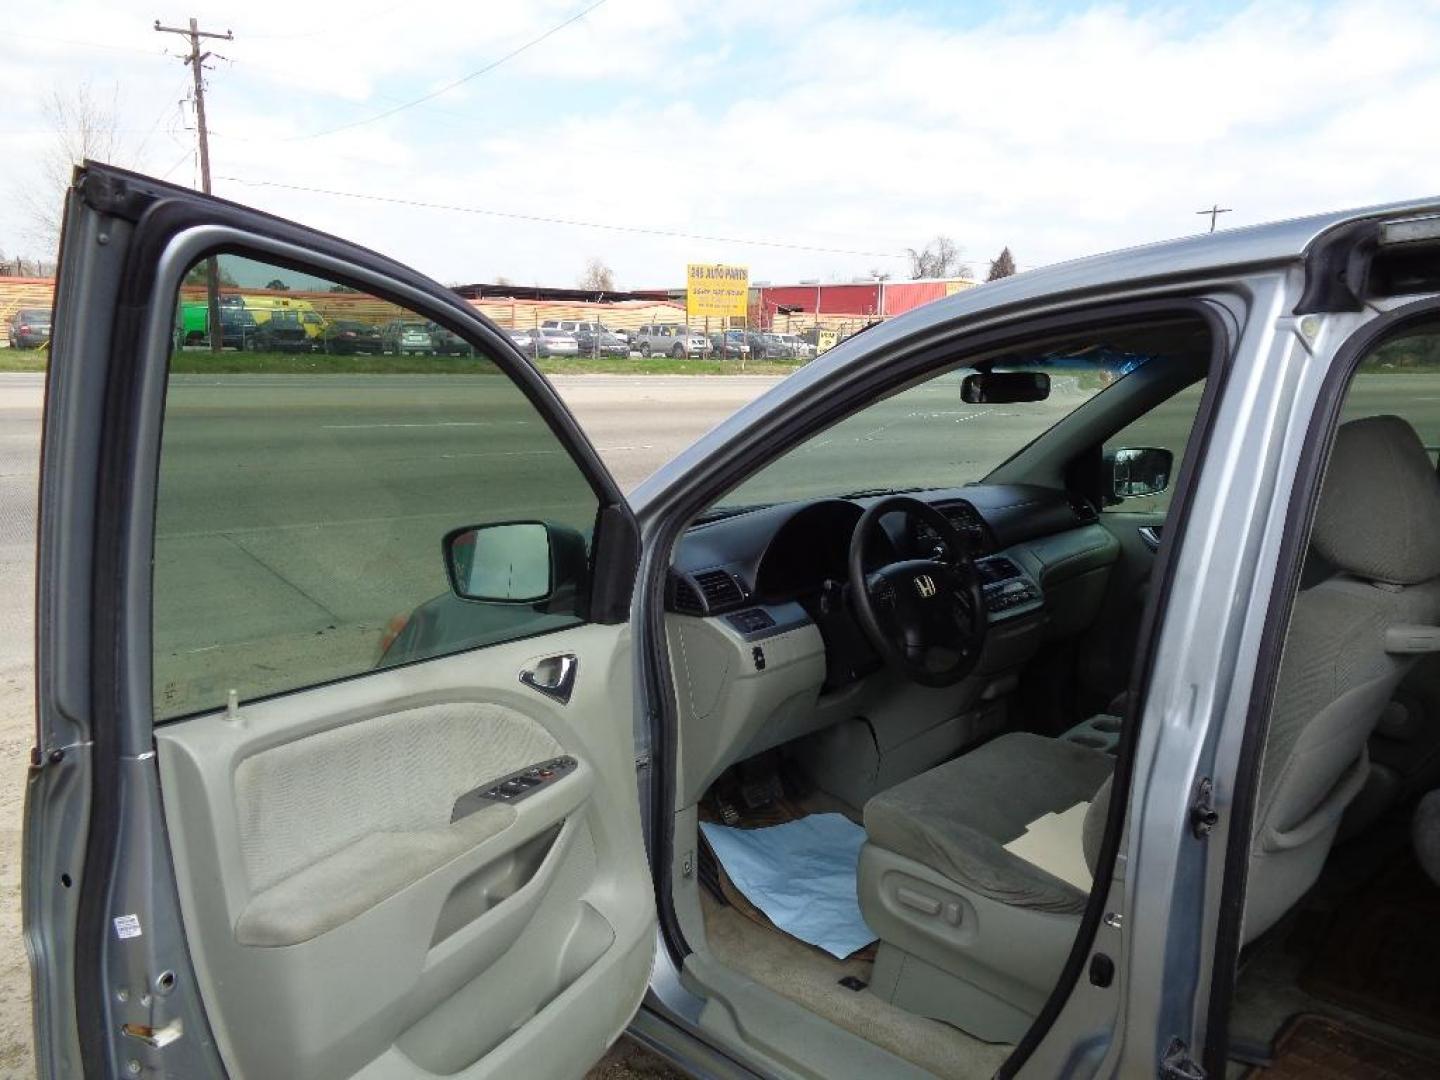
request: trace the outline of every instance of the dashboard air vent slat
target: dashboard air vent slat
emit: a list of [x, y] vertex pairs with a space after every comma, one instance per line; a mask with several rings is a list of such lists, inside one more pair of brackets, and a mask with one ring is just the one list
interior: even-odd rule
[[745, 598], [743, 591], [737, 581], [729, 572], [722, 569], [712, 569], [694, 575], [693, 580], [700, 590], [707, 612], [714, 613], [743, 603]]
[[1074, 492], [1069, 492], [1067, 498], [1077, 523], [1084, 525], [1092, 524], [1098, 521], [1098, 513], [1094, 506], [1083, 496]]
[[695, 616], [703, 616], [705, 612], [705, 605], [695, 587], [687, 580], [675, 574], [671, 580], [671, 607], [676, 613]]

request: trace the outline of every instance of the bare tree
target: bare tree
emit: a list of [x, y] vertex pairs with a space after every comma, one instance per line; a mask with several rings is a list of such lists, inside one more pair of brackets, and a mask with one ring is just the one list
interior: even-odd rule
[[510, 278], [504, 275], [496, 275], [493, 279], [492, 285], [501, 286], [511, 286], [515, 283]]
[[869, 271], [870, 277], [879, 281], [889, 281], [893, 276], [893, 271], [882, 270], [877, 267], [872, 267]]
[[969, 277], [972, 268], [962, 260], [963, 250], [949, 237], [940, 233], [922, 249], [907, 249], [911, 265], [911, 279], [958, 277]]
[[1016, 271], [1015, 261], [1009, 247], [1005, 246], [997, 257], [991, 260], [986, 280], [991, 281], [1014, 275]]
[[31, 182], [21, 189], [20, 196], [30, 220], [35, 243], [52, 250], [58, 246], [64, 197], [70, 183], [73, 167], [87, 159], [126, 164], [130, 154], [121, 142], [119, 88], [117, 83], [108, 91], [98, 90], [85, 81], [67, 89], [54, 88], [42, 99], [41, 110], [53, 136], [50, 145], [39, 154]]
[[607, 292], [613, 292], [615, 288], [613, 272], [604, 261], [597, 257], [591, 257], [587, 262], [585, 269], [579, 280], [579, 288]]

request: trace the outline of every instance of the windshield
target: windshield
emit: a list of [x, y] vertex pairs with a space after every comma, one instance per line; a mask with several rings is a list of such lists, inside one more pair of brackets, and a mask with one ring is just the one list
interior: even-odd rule
[[1050, 392], [1046, 400], [1008, 404], [967, 404], [962, 397], [962, 382], [976, 369], [960, 367], [881, 400], [810, 438], [738, 486], [716, 505], [718, 509], [872, 492], [955, 487], [980, 481], [1005, 460], [1098, 394], [1122, 380], [1144, 363], [1148, 357], [1102, 349], [1085, 356], [1043, 357], [1003, 364], [1005, 370], [1045, 371], [1050, 377]]

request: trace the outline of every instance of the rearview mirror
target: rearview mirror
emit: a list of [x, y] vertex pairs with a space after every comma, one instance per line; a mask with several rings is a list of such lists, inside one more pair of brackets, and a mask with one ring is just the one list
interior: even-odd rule
[[1048, 374], [1036, 372], [978, 372], [965, 377], [962, 384], [962, 400], [969, 404], [1004, 404], [1041, 401], [1047, 399], [1050, 393], [1050, 378]]
[[1120, 448], [1105, 456], [1110, 499], [1114, 502], [1129, 498], [1158, 494], [1168, 488], [1173, 467], [1173, 454], [1169, 449], [1149, 447], [1145, 448]]
[[573, 530], [534, 520], [466, 526], [448, 533], [443, 540], [443, 553], [452, 590], [460, 599], [498, 603], [535, 604], [550, 599], [561, 584], [576, 585], [582, 577], [585, 564], [585, 544], [583, 536]]

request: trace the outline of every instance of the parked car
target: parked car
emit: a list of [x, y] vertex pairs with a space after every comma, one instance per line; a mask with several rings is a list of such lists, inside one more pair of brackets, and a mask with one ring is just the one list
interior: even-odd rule
[[750, 354], [751, 350], [744, 331], [740, 329], [733, 329], [723, 332], [716, 331], [711, 334], [710, 339], [712, 351], [720, 353], [724, 358], [747, 358]]
[[333, 320], [326, 326], [322, 339], [322, 352], [339, 355], [380, 355], [385, 352], [384, 338], [380, 328], [376, 325], [356, 320]]
[[639, 328], [633, 342], [642, 356], [667, 356], [675, 358], [702, 357], [707, 356], [712, 346], [704, 334], [693, 330], [682, 324], [649, 324]]
[[51, 330], [51, 313], [50, 309], [24, 308], [17, 311], [8, 322], [7, 333], [10, 348], [36, 348], [45, 344], [49, 341]]
[[787, 333], [777, 334], [791, 358], [804, 360], [813, 359], [815, 355], [815, 348], [798, 335]]
[[754, 332], [749, 337], [749, 342], [751, 346], [751, 355], [758, 360], [771, 359], [791, 359], [795, 357], [792, 347], [786, 343], [780, 334], [771, 332]]
[[628, 343], [629, 337], [625, 332], [612, 329], [598, 322], [582, 320], [552, 320], [544, 320], [540, 326], [544, 329], [558, 329], [576, 336], [588, 333], [608, 333], [620, 338]]
[[629, 344], [617, 335], [601, 329], [581, 329], [575, 335], [579, 355], [583, 357], [624, 357], [629, 355]]
[[532, 333], [532, 355], [539, 357], [574, 356], [579, 355], [579, 345], [576, 337], [568, 332], [558, 329], [542, 328]]
[[142, 328], [172, 324], [174, 255], [198, 229], [234, 244], [217, 258], [283, 261], [287, 273], [402, 282], [416, 318], [445, 318], [478, 341], [491, 330], [438, 283], [354, 244], [158, 180], [86, 163], [67, 198], [40, 473], [34, 741], [28, 760], [20, 878], [40, 1077], [581, 1077], [626, 1028], [694, 1076], [1218, 1078], [1241, 1074], [1434, 1076], [1436, 899], [1440, 876], [1440, 487], [1425, 448], [1440, 425], [1440, 199], [1314, 216], [1043, 267], [919, 306], [795, 371], [625, 492], [552, 384], [508, 349], [475, 379], [409, 378], [381, 387], [175, 376]]
[[[254, 330], [245, 340], [245, 349], [257, 351], [284, 352], [313, 352], [312, 336], [308, 331], [300, 311], [287, 308], [276, 308], [268, 311], [249, 312], [256, 322]], [[222, 325], [226, 314], [222, 309]]]
[[382, 340], [385, 352], [400, 356], [409, 355], [431, 355], [433, 348], [432, 333], [428, 324], [419, 321], [402, 319], [387, 322], [382, 330]]
[[511, 329], [506, 331], [507, 336], [518, 349], [529, 355], [534, 355], [534, 338], [536, 331], [520, 329]]
[[[240, 303], [222, 302], [219, 306], [222, 348], [242, 350], [254, 348], [257, 323], [254, 313]], [[177, 316], [175, 334], [175, 348], [179, 349], [185, 345], [209, 346], [209, 305], [202, 301], [182, 303]]]
[[430, 324], [430, 341], [432, 354], [438, 356], [474, 356], [474, 350], [464, 339], [446, 327], [434, 322]]

